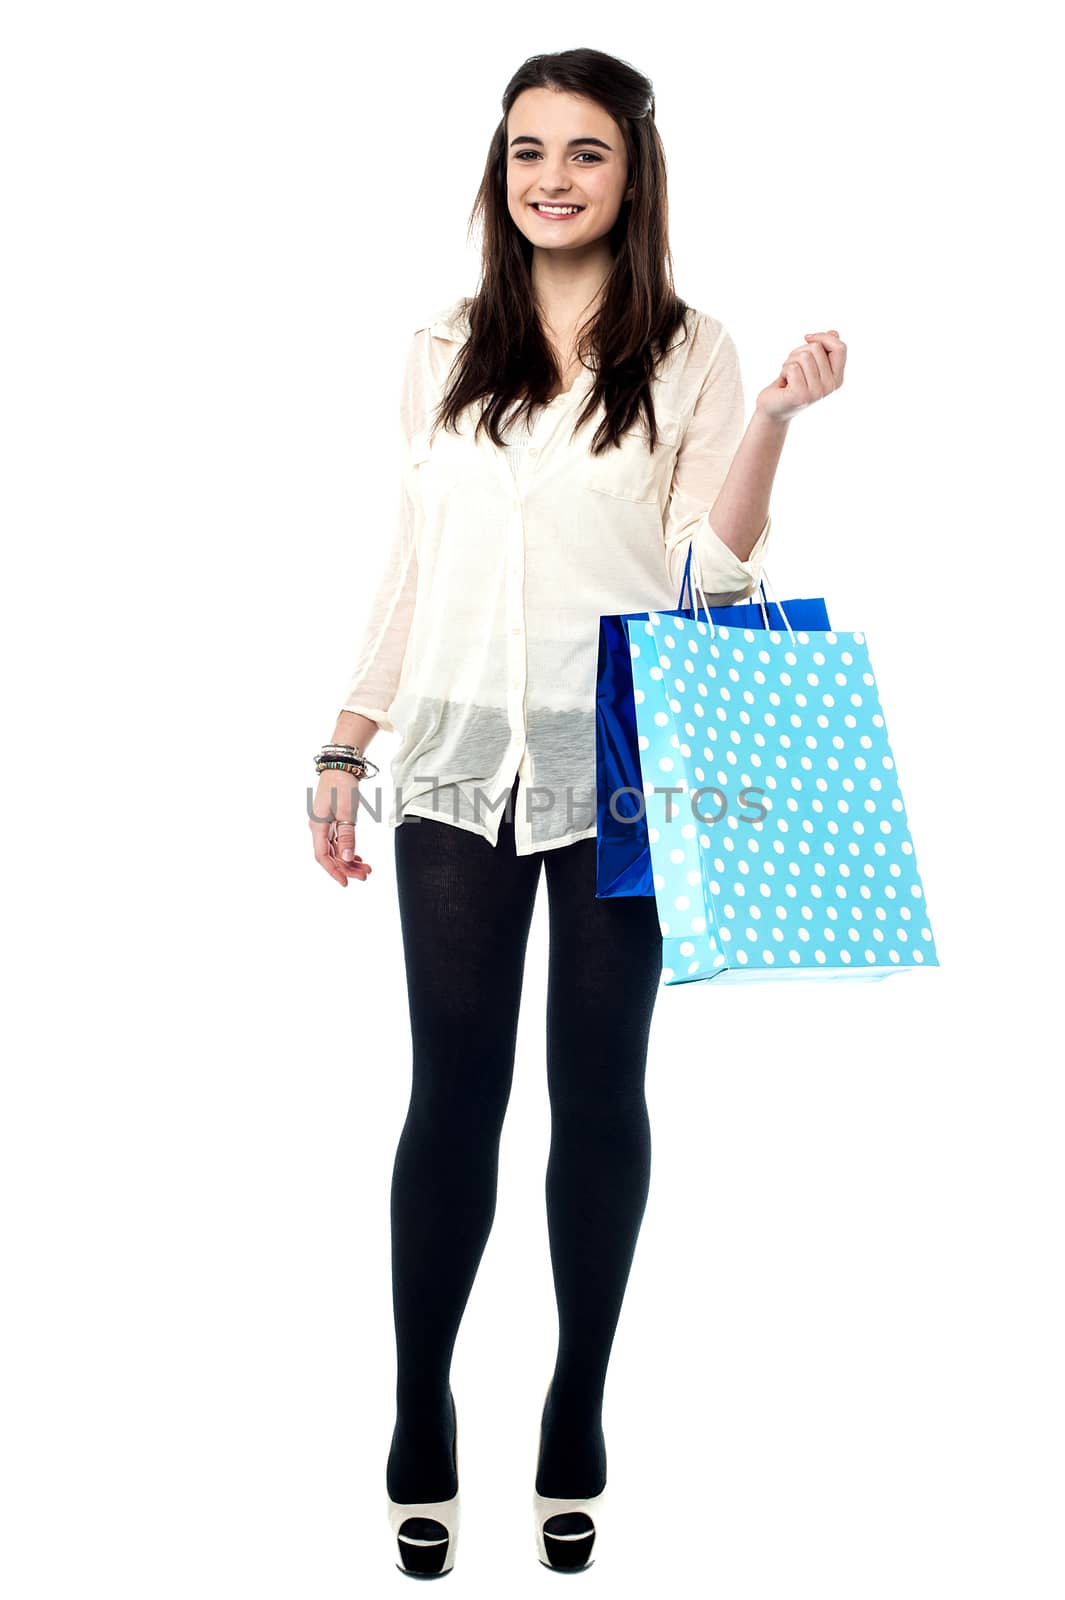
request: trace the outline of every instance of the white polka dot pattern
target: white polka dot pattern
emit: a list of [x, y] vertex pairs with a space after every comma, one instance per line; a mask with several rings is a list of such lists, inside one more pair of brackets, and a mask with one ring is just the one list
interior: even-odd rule
[[939, 965], [910, 832], [863, 633], [770, 631], [717, 625], [712, 639], [706, 620], [654, 612], [629, 624], [638, 735], [653, 876], [663, 935], [663, 983], [830, 978], [877, 980], [902, 970]]

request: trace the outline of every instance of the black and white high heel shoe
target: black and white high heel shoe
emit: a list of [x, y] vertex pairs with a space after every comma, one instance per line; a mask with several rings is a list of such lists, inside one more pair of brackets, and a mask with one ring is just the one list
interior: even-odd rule
[[[388, 1497], [388, 1513], [390, 1525], [396, 1538], [399, 1557], [398, 1569], [408, 1575], [426, 1578], [441, 1576], [452, 1570], [455, 1561], [460, 1517], [460, 1497], [458, 1489], [454, 1496], [445, 1501], [404, 1503], [395, 1501]], [[451, 1394], [454, 1424], [453, 1463], [458, 1474], [457, 1435], [457, 1411]]]
[[[540, 1495], [534, 1488], [533, 1500], [537, 1553], [541, 1563], [552, 1570], [572, 1572], [586, 1569], [593, 1564], [592, 1551], [596, 1535], [596, 1521], [605, 1502], [606, 1485], [597, 1496], [586, 1498], [563, 1498]], [[537, 1472], [542, 1442], [542, 1421], [537, 1456]]]

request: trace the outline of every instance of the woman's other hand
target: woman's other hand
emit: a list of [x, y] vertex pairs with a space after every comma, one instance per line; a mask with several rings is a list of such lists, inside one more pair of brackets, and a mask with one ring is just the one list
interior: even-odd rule
[[309, 823], [313, 841], [315, 858], [328, 874], [345, 888], [351, 877], [364, 882], [373, 869], [356, 851], [354, 820], [357, 808], [359, 780], [347, 772], [332, 769], [321, 772]]

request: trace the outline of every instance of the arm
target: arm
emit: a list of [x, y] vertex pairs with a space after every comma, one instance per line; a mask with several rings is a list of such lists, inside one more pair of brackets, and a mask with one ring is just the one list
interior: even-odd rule
[[[339, 719], [352, 715], [392, 732], [396, 730], [388, 709], [396, 696], [414, 612], [417, 581], [417, 563], [414, 538], [415, 512], [404, 473], [399, 506], [385, 563], [369, 606]], [[344, 739], [338, 735], [333, 742], [352, 743], [364, 749], [366, 744], [357, 738]]]
[[742, 599], [757, 589], [770, 532], [769, 495], [787, 427], [757, 412], [744, 434], [744, 398], [737, 350], [729, 333], [722, 326], [676, 460], [664, 529], [667, 564], [675, 590], [679, 593], [688, 545], [693, 540], [693, 567], [711, 605], [729, 605]]
[[408, 349], [401, 391], [400, 417], [403, 446], [403, 470], [390, 543], [376, 587], [368, 607], [352, 673], [348, 681], [332, 742], [353, 744], [364, 750], [377, 728], [396, 731], [388, 711], [397, 694], [414, 613], [417, 587], [416, 516], [408, 466], [418, 390], [418, 339], [416, 335]]

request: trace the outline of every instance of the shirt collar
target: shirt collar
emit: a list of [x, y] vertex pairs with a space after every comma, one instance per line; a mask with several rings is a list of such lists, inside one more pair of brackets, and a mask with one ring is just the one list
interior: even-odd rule
[[463, 302], [452, 302], [438, 314], [430, 323], [430, 331], [434, 335], [455, 343], [464, 343], [470, 332], [469, 317]]

